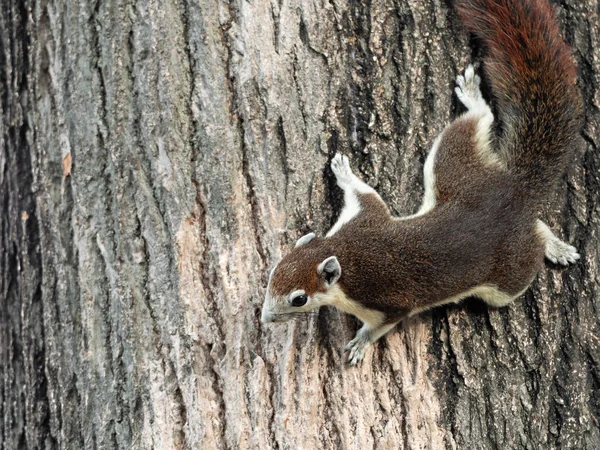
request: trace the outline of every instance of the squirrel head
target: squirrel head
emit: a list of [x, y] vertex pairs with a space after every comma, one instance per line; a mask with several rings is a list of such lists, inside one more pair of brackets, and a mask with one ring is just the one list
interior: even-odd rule
[[332, 255], [324, 239], [316, 238], [313, 232], [300, 238], [296, 243], [295, 247], [271, 272], [265, 300], [263, 306], [261, 319], [262, 323], [273, 322], [281, 322], [289, 320], [300, 314], [331, 303], [340, 290], [337, 284], [341, 276], [341, 266], [336, 256]]

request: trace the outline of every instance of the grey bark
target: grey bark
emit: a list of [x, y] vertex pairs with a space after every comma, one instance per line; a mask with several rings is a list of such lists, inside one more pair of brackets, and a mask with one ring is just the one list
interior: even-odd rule
[[562, 0], [558, 11], [565, 36], [574, 47], [585, 101], [584, 153], [573, 162], [543, 218], [582, 253], [582, 262], [564, 271], [544, 269], [529, 291], [508, 308], [490, 309], [475, 299], [424, 313], [403, 323], [372, 348], [359, 368], [346, 368], [341, 350], [359, 325], [357, 320], [330, 309], [290, 324], [261, 326], [259, 317], [268, 271], [301, 233], [327, 231], [342, 203], [327, 163], [336, 150], [349, 154], [360, 175], [380, 193], [396, 214], [415, 212], [422, 194], [422, 165], [434, 136], [460, 111], [453, 93], [454, 76], [479, 53], [478, 44], [464, 32], [450, 3], [437, 0], [326, 1], [236, 0], [7, 0], [0, 3], [0, 250], [0, 418], [1, 448], [368, 448], [411, 449], [600, 448], [600, 250], [597, 236], [600, 228], [600, 60], [599, 7], [595, 1]]

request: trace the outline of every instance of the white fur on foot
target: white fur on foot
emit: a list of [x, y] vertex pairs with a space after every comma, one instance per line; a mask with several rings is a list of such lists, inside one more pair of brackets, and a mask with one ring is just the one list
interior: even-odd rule
[[368, 333], [364, 333], [362, 329], [357, 332], [355, 339], [353, 339], [346, 345], [345, 350], [350, 350], [348, 357], [348, 361], [351, 366], [353, 366], [360, 362], [363, 358], [366, 350], [371, 344]]
[[554, 263], [560, 264], [565, 266], [570, 263], [574, 263], [581, 258], [576, 248], [560, 240], [543, 221], [539, 220], [538, 219], [537, 224], [538, 231], [545, 240], [545, 254], [546, 258]]
[[372, 193], [376, 193], [374, 189], [358, 178], [352, 171], [348, 157], [337, 152], [331, 162], [331, 168], [336, 178], [338, 186], [345, 191], [355, 191], [363, 194]]
[[465, 75], [458, 75], [456, 81], [457, 87], [454, 89], [459, 99], [470, 111], [484, 108], [488, 108], [481, 94], [480, 85], [481, 80], [479, 76], [475, 74], [474, 66], [471, 63], [465, 70]]
[[475, 66], [469, 65], [465, 70], [465, 74], [457, 76], [456, 81], [457, 86], [455, 90], [458, 98], [465, 106], [469, 110], [463, 117], [477, 118], [477, 130], [476, 134], [477, 142], [477, 150], [482, 162], [489, 167], [501, 170], [505, 170], [505, 161], [490, 147], [491, 129], [494, 119], [491, 109], [483, 98], [480, 88], [481, 79], [475, 72]]
[[338, 186], [343, 189], [349, 187], [352, 183], [354, 175], [350, 167], [349, 161], [348, 157], [341, 154], [337, 153], [334, 157], [331, 162], [331, 168], [336, 178]]
[[574, 263], [581, 258], [576, 248], [568, 244], [554, 236], [546, 242], [545, 256], [551, 261], [565, 266], [570, 263]]
[[357, 194], [373, 194], [379, 197], [375, 190], [358, 178], [351, 170], [348, 157], [341, 154], [337, 153], [331, 161], [331, 168], [336, 178], [338, 186], [344, 191], [344, 207], [336, 223], [329, 231], [325, 237], [329, 237], [336, 233], [344, 225], [361, 212], [361, 206]]

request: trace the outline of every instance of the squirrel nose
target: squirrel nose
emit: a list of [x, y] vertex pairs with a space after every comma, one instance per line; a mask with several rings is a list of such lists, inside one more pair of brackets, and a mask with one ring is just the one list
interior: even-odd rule
[[267, 308], [263, 308], [261, 316], [261, 323], [264, 324], [271, 322], [273, 322], [273, 315], [269, 313], [266, 309]]
[[261, 323], [264, 324], [274, 322], [275, 318], [275, 314], [273, 314], [273, 306], [274, 302], [269, 292], [267, 291], [262, 307], [261, 318]]

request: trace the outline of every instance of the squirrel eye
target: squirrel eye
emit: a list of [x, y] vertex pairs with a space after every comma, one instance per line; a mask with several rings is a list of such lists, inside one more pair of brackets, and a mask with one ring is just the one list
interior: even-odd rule
[[299, 307], [304, 305], [306, 304], [308, 299], [306, 294], [301, 294], [303, 295], [299, 295], [293, 298], [291, 302], [291, 305], [295, 307]]

